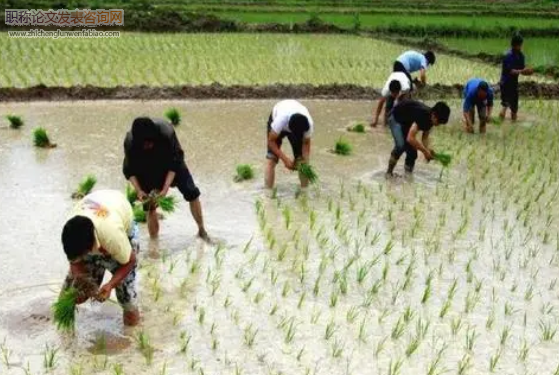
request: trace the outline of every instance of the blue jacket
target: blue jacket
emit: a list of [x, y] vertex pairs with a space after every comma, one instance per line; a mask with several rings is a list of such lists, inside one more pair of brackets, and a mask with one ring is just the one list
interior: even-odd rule
[[511, 74], [511, 70], [521, 70], [525, 68], [525, 55], [521, 52], [515, 54], [512, 49], [505, 54], [502, 64], [502, 70], [500, 84], [513, 84], [517, 85], [519, 76]]

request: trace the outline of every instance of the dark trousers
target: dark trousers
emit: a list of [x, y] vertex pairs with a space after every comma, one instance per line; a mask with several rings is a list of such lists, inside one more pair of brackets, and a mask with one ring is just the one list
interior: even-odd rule
[[418, 156], [418, 152], [412, 145], [407, 142], [406, 138], [407, 134], [405, 134], [401, 125], [395, 120], [393, 116], [390, 116], [389, 123], [390, 129], [394, 139], [395, 145], [392, 151], [391, 156], [397, 161], [405, 151], [406, 155], [405, 164], [407, 171], [412, 171], [415, 165], [416, 160]]

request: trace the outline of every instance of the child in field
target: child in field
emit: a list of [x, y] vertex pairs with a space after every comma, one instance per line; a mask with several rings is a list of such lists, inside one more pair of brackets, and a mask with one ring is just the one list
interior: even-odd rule
[[403, 72], [413, 84], [413, 80], [411, 74], [419, 71], [420, 77], [420, 82], [424, 85], [427, 83], [426, 70], [431, 66], [435, 64], [436, 59], [435, 55], [432, 51], [428, 51], [423, 54], [415, 51], [407, 51], [400, 55], [394, 63], [393, 68], [393, 72]]
[[474, 133], [475, 113], [476, 108], [477, 108], [480, 125], [480, 133], [486, 133], [486, 123], [490, 120], [493, 104], [494, 95], [493, 90], [485, 80], [474, 78], [468, 81], [464, 88], [463, 116], [465, 121], [465, 128], [467, 133]]
[[411, 86], [411, 82], [406, 74], [402, 72], [393, 72], [389, 77], [381, 93], [381, 97], [378, 102], [376, 110], [373, 116], [373, 120], [371, 124], [372, 127], [376, 127], [383, 108], [386, 102], [386, 106], [384, 120], [384, 124], [388, 126], [388, 119], [393, 107], [399, 101], [410, 97], [409, 96]]
[[518, 90], [518, 80], [520, 75], [533, 75], [533, 69], [525, 66], [525, 55], [522, 53], [523, 39], [520, 35], [514, 35], [511, 41], [511, 48], [504, 57], [502, 64], [502, 71], [500, 83], [502, 106], [503, 107], [500, 113], [500, 118], [505, 120], [507, 108], [511, 110], [511, 120], [516, 121], [517, 117], [519, 97]]
[[[132, 208], [126, 197], [121, 192], [112, 190], [99, 190], [84, 197], [81, 201], [77, 203], [63, 229], [62, 236], [62, 242], [64, 251], [70, 264], [70, 270], [63, 286], [63, 290], [73, 286], [78, 289], [78, 303], [82, 303], [91, 298], [103, 302], [109, 298], [113, 288], [116, 292], [117, 299], [123, 310], [123, 321], [125, 325], [134, 326], [139, 323], [140, 316], [137, 304], [136, 273], [137, 262], [136, 257], [139, 250], [139, 234], [137, 226], [134, 221]], [[105, 284], [101, 286], [106, 271], [112, 272], [112, 278]], [[83, 286], [90, 284], [88, 290], [84, 290]]]
[[[450, 109], [446, 103], [442, 102], [437, 102], [432, 108], [416, 100], [406, 100], [398, 104], [392, 111], [389, 121], [389, 125], [396, 145], [392, 151], [388, 166], [387, 177], [392, 176], [395, 167], [399, 159], [404, 152], [406, 152], [405, 171], [412, 174], [419, 149], [428, 161], [432, 160], [434, 152], [429, 146], [429, 137], [431, 128], [447, 123], [450, 115]], [[417, 134], [422, 131], [422, 138], [421, 142], [417, 140]]]
[[[270, 189], [274, 187], [275, 181], [275, 169], [280, 159], [283, 163], [288, 170], [296, 170], [298, 161], [309, 162], [311, 139], [314, 129], [314, 125], [313, 120], [309, 113], [308, 109], [296, 100], [284, 100], [279, 102], [274, 106], [267, 123], [267, 146], [268, 148], [266, 157], [267, 161], [265, 180], [266, 187]], [[288, 139], [292, 148], [294, 157], [292, 161], [281, 149], [282, 142], [284, 138]], [[308, 180], [301, 174], [299, 174], [301, 185], [304, 188], [308, 186]]]

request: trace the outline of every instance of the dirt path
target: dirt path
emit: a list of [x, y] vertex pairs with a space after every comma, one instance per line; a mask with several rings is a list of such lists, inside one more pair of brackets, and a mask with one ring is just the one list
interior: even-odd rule
[[[67, 87], [55, 87], [37, 86], [26, 88], [0, 88], [0, 101], [43, 101], [128, 99], [150, 100], [159, 99], [237, 99], [282, 98], [286, 97], [299, 98], [350, 99], [377, 99], [380, 95], [378, 89], [348, 84], [322, 85], [318, 86], [308, 85], [283, 85], [279, 84], [262, 86], [225, 86], [218, 84], [203, 86], [168, 86], [160, 87], [140, 86], [124, 87], [120, 86], [114, 87], [79, 86]], [[559, 84], [543, 84], [523, 81], [520, 85], [521, 96], [528, 98], [559, 99]], [[416, 91], [416, 97], [422, 99], [459, 98], [462, 92], [463, 86], [458, 84], [452, 85], [443, 85], [437, 84]], [[498, 87], [494, 88], [499, 91]]]

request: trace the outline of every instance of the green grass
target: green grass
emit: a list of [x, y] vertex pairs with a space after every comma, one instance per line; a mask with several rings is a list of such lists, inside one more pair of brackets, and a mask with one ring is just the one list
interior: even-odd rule
[[[41, 84], [52, 86], [90, 85], [111, 87], [118, 85], [128, 86], [145, 84], [151, 86], [182, 85], [186, 84], [199, 85], [218, 83], [225, 85], [286, 84], [322, 84], [345, 83], [363, 86], [382, 87], [396, 57], [407, 49], [403, 46], [362, 37], [342, 35], [228, 34], [156, 34], [128, 32], [116, 39], [59, 39], [54, 49], [50, 39], [10, 39], [5, 35], [0, 35], [0, 47], [9, 58], [3, 59], [0, 65], [0, 84], [4, 87], [26, 87]], [[499, 68], [438, 54], [436, 64], [428, 73], [430, 83], [461, 83], [483, 71], [486, 78], [495, 82], [499, 76]], [[97, 55], [107, 56], [101, 63]], [[72, 66], [72, 69], [63, 69], [62, 66]], [[146, 49], [152, 52], [146, 55]]]
[[240, 164], [236, 166], [236, 171], [235, 182], [239, 182], [252, 179], [254, 178], [254, 171], [251, 165], [247, 164]]
[[20, 116], [12, 115], [7, 115], [6, 117], [10, 124], [10, 128], [15, 129], [17, 129], [23, 126], [25, 124]]
[[[470, 53], [475, 54], [482, 52], [495, 55], [500, 54], [504, 54], [510, 47], [510, 42], [509, 38], [438, 38], [437, 41], [451, 48], [466, 51]], [[525, 38], [524, 51], [527, 63], [534, 66], [549, 65], [559, 66], [559, 44], [556, 38]]]

